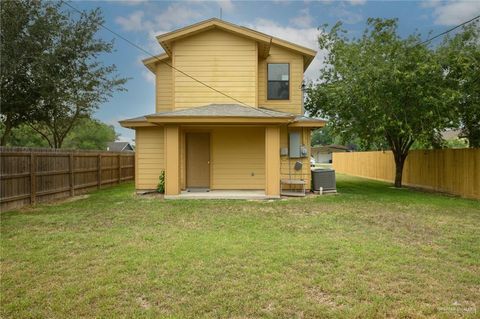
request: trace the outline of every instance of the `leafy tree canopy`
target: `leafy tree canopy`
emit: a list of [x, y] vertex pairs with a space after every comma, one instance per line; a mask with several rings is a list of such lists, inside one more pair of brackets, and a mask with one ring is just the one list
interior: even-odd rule
[[460, 136], [468, 139], [470, 147], [480, 147], [480, 31], [479, 22], [473, 22], [463, 27], [463, 30], [452, 37], [448, 36], [445, 38], [443, 44], [437, 49], [446, 74], [446, 80], [451, 89], [456, 90], [458, 94], [454, 106], [456, 112], [455, 123], [461, 132]]
[[328, 31], [325, 25], [319, 38], [320, 49], [326, 50], [327, 54], [320, 75], [319, 84], [310, 86], [307, 90], [306, 108], [310, 114], [323, 117], [328, 119], [335, 133], [345, 137], [357, 137], [369, 145], [374, 144], [381, 145], [386, 143], [393, 151], [396, 167], [395, 186], [401, 187], [403, 165], [411, 146], [416, 140], [433, 141], [439, 138], [439, 132], [451, 124], [452, 113], [451, 102], [455, 97], [455, 92], [444, 85], [443, 68], [435, 52], [419, 44], [420, 38], [419, 34], [414, 34], [405, 39], [399, 37], [397, 33], [397, 19], [375, 19], [369, 18], [363, 35], [358, 39], [349, 39], [339, 22]]
[[[107, 143], [115, 141], [118, 136], [113, 126], [101, 122], [95, 119], [85, 118], [79, 120], [65, 138], [64, 148], [75, 149], [106, 150]], [[40, 147], [49, 147], [48, 142], [39, 134], [28, 125], [23, 124], [13, 129], [7, 146]], [[3, 132], [5, 126], [0, 126], [0, 132]]]
[[[104, 20], [99, 9], [82, 13], [78, 18], [68, 11], [60, 9], [61, 3], [31, 0], [2, 2], [1, 12], [2, 28], [2, 66], [13, 66], [2, 72], [2, 119], [6, 130], [1, 142], [5, 143], [12, 128], [23, 123], [27, 124], [45, 139], [51, 147], [60, 148], [69, 132], [81, 118], [89, 117], [96, 108], [110, 97], [117, 90], [122, 90], [126, 79], [117, 77], [115, 65], [104, 65], [98, 58], [100, 54], [109, 53], [113, 51], [113, 42], [107, 42], [95, 36]], [[4, 96], [3, 91], [9, 93]], [[18, 89], [20, 83], [22, 90]], [[28, 63], [20, 62], [24, 60]]]

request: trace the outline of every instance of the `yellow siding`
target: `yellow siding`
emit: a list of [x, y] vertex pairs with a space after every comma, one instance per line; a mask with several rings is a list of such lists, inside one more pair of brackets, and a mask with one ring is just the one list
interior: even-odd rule
[[[219, 90], [249, 105], [255, 106], [257, 101], [256, 97], [257, 47], [256, 42], [217, 29], [213, 29], [175, 42], [173, 52], [173, 59], [175, 67]], [[174, 75], [174, 104], [176, 109], [187, 108], [215, 103], [239, 103], [234, 100], [212, 90], [177, 71], [173, 71]]]
[[212, 158], [211, 162], [212, 176], [211, 184], [212, 189], [264, 189], [265, 185], [265, 128], [261, 127], [254, 127], [250, 128], [215, 128], [212, 132], [212, 141], [211, 148]]
[[156, 112], [163, 112], [172, 110], [173, 104], [173, 93], [172, 76], [173, 78], [172, 68], [164, 63], [172, 64], [171, 58], [167, 60], [163, 60], [166, 62], [158, 62], [156, 66]]
[[[302, 93], [301, 88], [303, 77], [303, 59], [302, 55], [293, 52], [275, 45], [272, 45], [270, 49], [270, 56], [266, 59], [259, 59], [258, 64], [258, 105], [279, 111], [297, 114], [301, 114]], [[290, 100], [267, 100], [267, 63], [290, 63]]]
[[136, 144], [136, 150], [135, 154], [136, 158], [136, 189], [142, 190], [143, 189], [155, 189], [157, 186], [159, 177], [163, 169], [164, 171], [164, 132], [163, 128], [158, 127], [144, 127], [136, 129], [136, 134], [135, 138]]
[[211, 127], [185, 129], [181, 135], [180, 156], [181, 165], [180, 167], [181, 183], [182, 189], [186, 189], [185, 178], [186, 180], [185, 167], [185, 149], [184, 145], [185, 141], [184, 137], [186, 132], [209, 132], [211, 135], [211, 143], [210, 147], [211, 157], [211, 183], [210, 187], [213, 189], [264, 189], [265, 185], [265, 128], [261, 127]]
[[[265, 165], [266, 158], [265, 137], [265, 127], [206, 127], [195, 131], [211, 132], [211, 189], [265, 189], [265, 180], [266, 176]], [[155, 189], [157, 185], [159, 176], [162, 170], [165, 170], [164, 151], [164, 128], [147, 128], [136, 128], [136, 158], [137, 162], [136, 183], [136, 189]], [[310, 150], [307, 158], [290, 159], [286, 156], [280, 157], [280, 178], [305, 179], [307, 183], [307, 189], [310, 189]], [[288, 147], [288, 131], [298, 130], [302, 132], [303, 144], [308, 147], [310, 143], [310, 129], [304, 128], [287, 129], [284, 125], [280, 130], [280, 147]], [[180, 134], [180, 174], [181, 188], [185, 189], [184, 152], [184, 134]], [[301, 161], [303, 165], [302, 171], [295, 171], [293, 167], [296, 161]], [[186, 128], [183, 133], [190, 130]]]
[[180, 129], [178, 125], [170, 125], [165, 127], [164, 132], [165, 139], [164, 146], [165, 154], [164, 159], [165, 165], [165, 195], [178, 195], [181, 189], [180, 176]]
[[[283, 148], [285, 147], [288, 148], [288, 132], [293, 131], [298, 131], [302, 132], [302, 144], [306, 146], [308, 151], [307, 157], [301, 158], [290, 158], [287, 156], [281, 156], [281, 179], [303, 179], [307, 181], [306, 188], [310, 189], [311, 172], [310, 165], [310, 129], [308, 128], [289, 129], [285, 126], [281, 128], [280, 135], [280, 147]], [[302, 170], [298, 171], [294, 170], [294, 166], [297, 161], [303, 162]]]
[[280, 151], [279, 153], [280, 145], [280, 129], [277, 125], [276, 127], [265, 127], [265, 154], [266, 158], [265, 163], [266, 167], [265, 194], [270, 196], [274, 196], [276, 197], [280, 195]]

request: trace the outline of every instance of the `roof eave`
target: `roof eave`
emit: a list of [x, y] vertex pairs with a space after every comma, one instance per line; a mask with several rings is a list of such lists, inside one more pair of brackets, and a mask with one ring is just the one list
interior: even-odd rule
[[325, 126], [327, 122], [328, 121], [320, 120], [309, 120], [307, 121], [297, 120], [288, 125], [290, 126], [288, 127], [297, 127], [316, 128], [321, 128]]
[[224, 116], [157, 116], [146, 116], [148, 123], [163, 124], [184, 123], [195, 124], [193, 123], [202, 124], [268, 124], [284, 124], [288, 123], [293, 119], [290, 117], [256, 117]]
[[125, 120], [123, 121], [119, 121], [119, 123], [122, 127], [127, 128], [146, 127], [152, 127], [156, 126], [156, 125], [147, 121], [133, 121]]
[[149, 70], [155, 74], [156, 72], [156, 65], [157, 63], [167, 59], [169, 58], [169, 55], [165, 53], [163, 53], [161, 54], [147, 58], [142, 60], [142, 62]]

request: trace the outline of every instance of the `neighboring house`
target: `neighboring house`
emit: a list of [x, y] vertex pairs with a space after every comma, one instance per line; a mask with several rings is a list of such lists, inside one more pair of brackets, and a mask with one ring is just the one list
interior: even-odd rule
[[119, 152], [123, 152], [134, 151], [134, 149], [132, 145], [128, 142], [109, 142], [107, 145], [107, 151]]
[[143, 60], [144, 64], [156, 77], [156, 104], [155, 113], [119, 122], [124, 127], [135, 129], [136, 153], [136, 191], [156, 189], [161, 172], [165, 170], [165, 196], [177, 195], [186, 190], [210, 189], [215, 190], [263, 190], [267, 197], [279, 197], [281, 179], [304, 179], [308, 188], [310, 184], [310, 129], [324, 126], [325, 121], [304, 117], [302, 84], [304, 72], [316, 55], [315, 51], [253, 30], [216, 19], [211, 19], [156, 37], [166, 53]]
[[337, 152], [349, 152], [349, 149], [347, 147], [340, 145], [335, 145], [331, 144], [333, 145], [328, 145], [312, 147], [311, 149], [312, 157], [314, 157], [316, 163], [332, 163], [332, 153]]

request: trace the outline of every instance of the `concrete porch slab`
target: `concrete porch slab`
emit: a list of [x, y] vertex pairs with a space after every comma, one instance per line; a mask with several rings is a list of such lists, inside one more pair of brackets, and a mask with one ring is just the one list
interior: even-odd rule
[[178, 195], [165, 195], [164, 198], [167, 199], [234, 199], [257, 200], [261, 200], [279, 198], [281, 197], [267, 196], [263, 190], [211, 190], [207, 192], [191, 192], [183, 191]]

